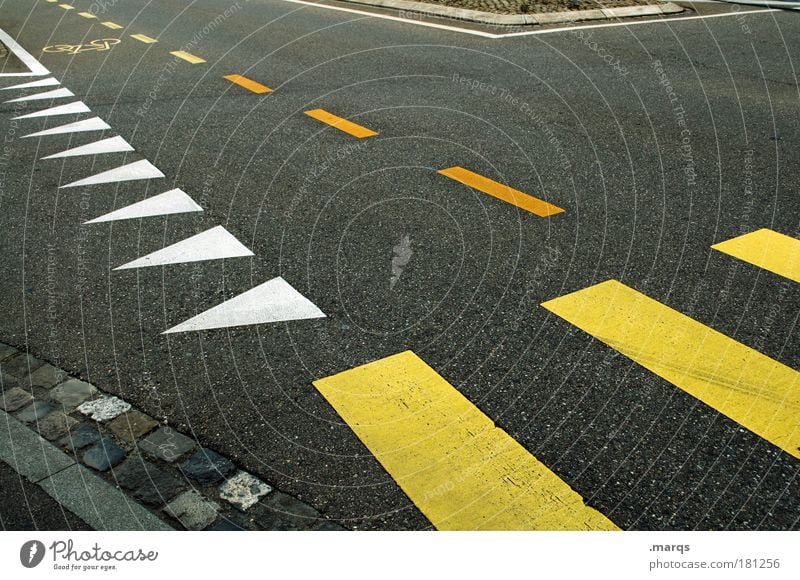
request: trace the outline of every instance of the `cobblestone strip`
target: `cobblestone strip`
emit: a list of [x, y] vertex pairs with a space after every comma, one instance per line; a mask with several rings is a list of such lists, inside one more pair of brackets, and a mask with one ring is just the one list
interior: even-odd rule
[[122, 399], [102, 392], [96, 387], [11, 346], [0, 343], [0, 458], [94, 528], [100, 530], [160, 530], [172, 528], [194, 530], [344, 530], [341, 526], [325, 518], [312, 507], [252, 475], [221, 455], [167, 425], [158, 422]]

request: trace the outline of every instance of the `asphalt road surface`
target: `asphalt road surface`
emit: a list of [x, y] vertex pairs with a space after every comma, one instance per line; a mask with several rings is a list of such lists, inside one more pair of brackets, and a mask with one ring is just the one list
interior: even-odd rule
[[[800, 86], [797, 79], [800, 13], [698, 3], [692, 19], [593, 27], [496, 38], [502, 29], [415, 18], [408, 22], [278, 0], [72, 1], [73, 11], [43, 0], [1, 0], [0, 26], [61, 82], [61, 87], [6, 92], [10, 97], [64, 87], [77, 97], [0, 104], [0, 132], [4, 138], [0, 222], [0, 339], [28, 349], [173, 424], [346, 526], [359, 529], [430, 529], [431, 523], [311, 382], [410, 349], [593, 507], [623, 529], [794, 529], [800, 527], [799, 457], [636, 362], [540, 304], [612, 278], [787, 367], [790, 379], [800, 366], [798, 282], [710, 246], [764, 228], [795, 238], [800, 234]], [[327, 317], [169, 334], [162, 332], [279, 275]], [[252, 256], [113, 271], [120, 265], [219, 225], [252, 251]], [[565, 210], [543, 218], [437, 173], [452, 166], [464, 167]], [[176, 187], [189, 194], [205, 211], [84, 225], [89, 220]], [[164, 178], [59, 189], [63, 185], [144, 158], [165, 174]], [[46, 156], [119, 134], [136, 151], [41, 160]], [[23, 138], [26, 134], [97, 116], [112, 127], [106, 131]], [[362, 140], [303, 114], [320, 108], [378, 133]], [[18, 115], [81, 100], [92, 113], [14, 120]], [[222, 78], [236, 73], [273, 89], [262, 95]], [[0, 89], [41, 77], [0, 77]], [[181, 50], [204, 61], [194, 63], [169, 54]], [[782, 402], [797, 418], [797, 395]], [[10, 58], [2, 73], [25, 69]], [[798, 446], [797, 422], [786, 427]]]

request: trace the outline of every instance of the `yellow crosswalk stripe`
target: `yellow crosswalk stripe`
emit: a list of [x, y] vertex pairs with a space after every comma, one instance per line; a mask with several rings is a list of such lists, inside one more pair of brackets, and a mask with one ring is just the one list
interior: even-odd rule
[[584, 504], [582, 497], [514, 440], [429, 366], [410, 350], [313, 382], [316, 387], [427, 518], [440, 530], [617, 530], [617, 526], [602, 514]]
[[111, 29], [121, 29], [125, 27], [111, 21], [107, 21], [100, 23], [104, 26]]
[[159, 42], [155, 39], [143, 34], [132, 34], [131, 37], [141, 42], [149, 44]]
[[800, 459], [800, 373], [682, 314], [615, 280], [610, 280], [546, 302], [542, 306], [780, 448]]
[[222, 77], [227, 80], [257, 94], [262, 94], [272, 92], [270, 88], [257, 82], [237, 74], [233, 74]]
[[437, 171], [441, 174], [466, 185], [541, 217], [546, 217], [566, 211], [559, 207], [495, 181], [461, 167], [456, 166]]
[[205, 63], [205, 60], [201, 58], [184, 51], [173, 51], [169, 53], [188, 62], [194, 64]]
[[357, 138], [363, 138], [378, 135], [378, 133], [347, 120], [332, 114], [322, 109], [305, 111], [306, 115], [336, 128]]
[[768, 229], [761, 229], [712, 245], [712, 248], [794, 281], [800, 283], [800, 240]]
[[90, 19], [95, 19], [98, 17], [93, 14], [89, 12], [79, 12], [78, 15], [85, 18]]

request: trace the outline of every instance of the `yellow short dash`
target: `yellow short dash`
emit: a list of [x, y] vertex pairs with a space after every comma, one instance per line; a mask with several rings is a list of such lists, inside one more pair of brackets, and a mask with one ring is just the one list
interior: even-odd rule
[[49, 3], [56, 3], [60, 0], [45, 0]]
[[264, 85], [240, 75], [236, 74], [233, 74], [222, 77], [227, 80], [257, 94], [262, 94], [272, 92], [272, 90]]
[[111, 29], [121, 29], [125, 27], [111, 21], [107, 21], [100, 23], [104, 26]]
[[61, 9], [70, 10], [75, 9], [75, 7], [67, 4], [59, 4], [59, 7], [63, 8]]
[[141, 42], [149, 44], [158, 42], [157, 40], [146, 35], [142, 34], [132, 34], [131, 37]]
[[617, 526], [599, 512], [585, 505], [581, 496], [532, 455], [410, 350], [313, 382], [316, 387], [427, 518], [440, 530], [617, 530]]
[[363, 138], [378, 135], [378, 133], [332, 114], [322, 109], [305, 111], [306, 115], [336, 128], [357, 138]]
[[171, 54], [193, 64], [205, 63], [206, 61], [199, 57], [193, 55], [184, 51], [173, 51], [169, 53]]
[[712, 248], [794, 281], [800, 283], [800, 240], [768, 229], [761, 229], [711, 246]]
[[565, 210], [542, 200], [480, 175], [461, 167], [456, 166], [440, 170], [439, 173], [452, 179], [541, 217], [546, 217], [564, 212]]
[[610, 280], [546, 302], [542, 306], [601, 341], [795, 457], [800, 459], [800, 373], [662, 304], [615, 280]]
[[89, 12], [79, 12], [78, 15], [85, 18], [90, 19], [95, 19], [98, 17], [97, 16]]

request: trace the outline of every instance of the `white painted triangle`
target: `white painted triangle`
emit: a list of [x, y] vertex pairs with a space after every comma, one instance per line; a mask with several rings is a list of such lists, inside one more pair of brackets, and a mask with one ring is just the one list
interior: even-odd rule
[[57, 127], [33, 133], [23, 136], [23, 138], [47, 136], [79, 132], [98, 131], [112, 128], [100, 118], [95, 117], [88, 119], [70, 123]]
[[51, 86], [55, 86], [61, 83], [55, 79], [56, 78], [50, 78], [44, 79], [20, 84], [8, 87], [5, 87], [0, 90], [13, 90], [44, 87]]
[[326, 317], [324, 313], [313, 303], [297, 291], [281, 277], [277, 277], [214, 307], [182, 323], [167, 330], [163, 334], [220, 328]]
[[145, 267], [237, 257], [251, 256], [254, 254], [240, 242], [222, 226], [217, 226], [118, 267], [113, 270], [118, 270]]
[[200, 211], [204, 211], [190, 196], [180, 189], [174, 189], [119, 209], [94, 219], [85, 222], [85, 224], [99, 223], [104, 222], [148, 217]]
[[63, 88], [53, 90], [26, 96], [5, 101], [5, 103], [9, 103], [40, 100], [62, 98], [71, 97], [76, 96], [69, 89]]
[[122, 152], [130, 152], [135, 150], [123, 137], [118, 136], [105, 139], [74, 148], [42, 158], [43, 160], [87, 155], [92, 155]]
[[12, 120], [60, 115], [90, 112], [90, 110], [86, 104], [78, 100], [78, 102], [71, 103], [54, 107], [44, 110], [16, 117]]
[[139, 180], [155, 178], [162, 178], [166, 176], [147, 160], [142, 160], [112, 169], [59, 187], [66, 188], [99, 184]]

